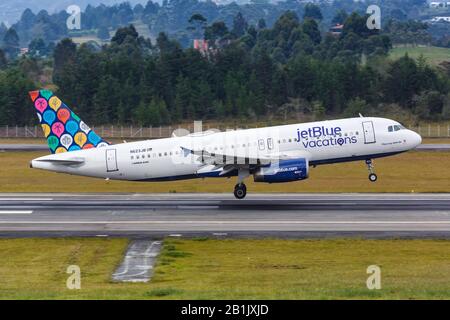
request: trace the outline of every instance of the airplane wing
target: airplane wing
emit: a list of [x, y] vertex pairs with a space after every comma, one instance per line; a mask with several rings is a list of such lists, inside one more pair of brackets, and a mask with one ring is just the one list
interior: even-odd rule
[[205, 165], [196, 173], [208, 176], [225, 176], [230, 173], [241, 168], [249, 168], [254, 169], [262, 166], [266, 166], [277, 161], [300, 158], [306, 158], [308, 161], [310, 157], [310, 153], [305, 151], [300, 150], [284, 152], [275, 152], [267, 154], [260, 154], [253, 156], [248, 155], [212, 153], [203, 149], [199, 150], [192, 150], [187, 148], [181, 147], [185, 156], [192, 154], [198, 156], [197, 160], [203, 163]]

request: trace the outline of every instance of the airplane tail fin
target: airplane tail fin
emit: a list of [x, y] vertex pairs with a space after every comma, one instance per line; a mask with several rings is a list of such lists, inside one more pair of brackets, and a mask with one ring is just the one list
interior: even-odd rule
[[74, 112], [49, 90], [41, 90], [37, 91], [33, 91], [29, 93], [37, 112], [38, 117], [48, 143], [51, 153], [59, 153], [84, 149], [96, 148], [109, 145], [109, 143], [101, 138], [82, 121]]

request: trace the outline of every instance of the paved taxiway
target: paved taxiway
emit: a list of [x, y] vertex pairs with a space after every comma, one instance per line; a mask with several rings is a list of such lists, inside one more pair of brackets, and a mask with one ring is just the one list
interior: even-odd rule
[[288, 236], [299, 237], [322, 236], [348, 236], [352, 235], [382, 237], [401, 236], [450, 238], [450, 194], [250, 194], [243, 200], [235, 200], [231, 194], [19, 194], [0, 194], [0, 236], [58, 236], [75, 235], [156, 237], [167, 236]]

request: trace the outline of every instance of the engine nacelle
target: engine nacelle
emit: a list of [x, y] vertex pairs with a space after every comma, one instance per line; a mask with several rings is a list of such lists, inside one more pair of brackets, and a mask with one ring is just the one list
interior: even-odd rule
[[254, 174], [254, 182], [278, 183], [295, 181], [307, 179], [309, 172], [309, 164], [307, 159], [303, 158], [299, 158], [297, 159], [281, 160], [277, 163], [273, 163], [267, 166], [259, 168]]

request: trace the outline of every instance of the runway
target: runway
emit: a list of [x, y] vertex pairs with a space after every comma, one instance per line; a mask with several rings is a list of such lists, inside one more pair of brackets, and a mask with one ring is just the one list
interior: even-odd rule
[[195, 237], [200, 236], [225, 237], [321, 237], [329, 236], [398, 237], [419, 237], [450, 238], [450, 194], [249, 194], [245, 200], [237, 200], [229, 194], [11, 194], [0, 194], [0, 237], [58, 236], [124, 236], [154, 238], [169, 236]]

